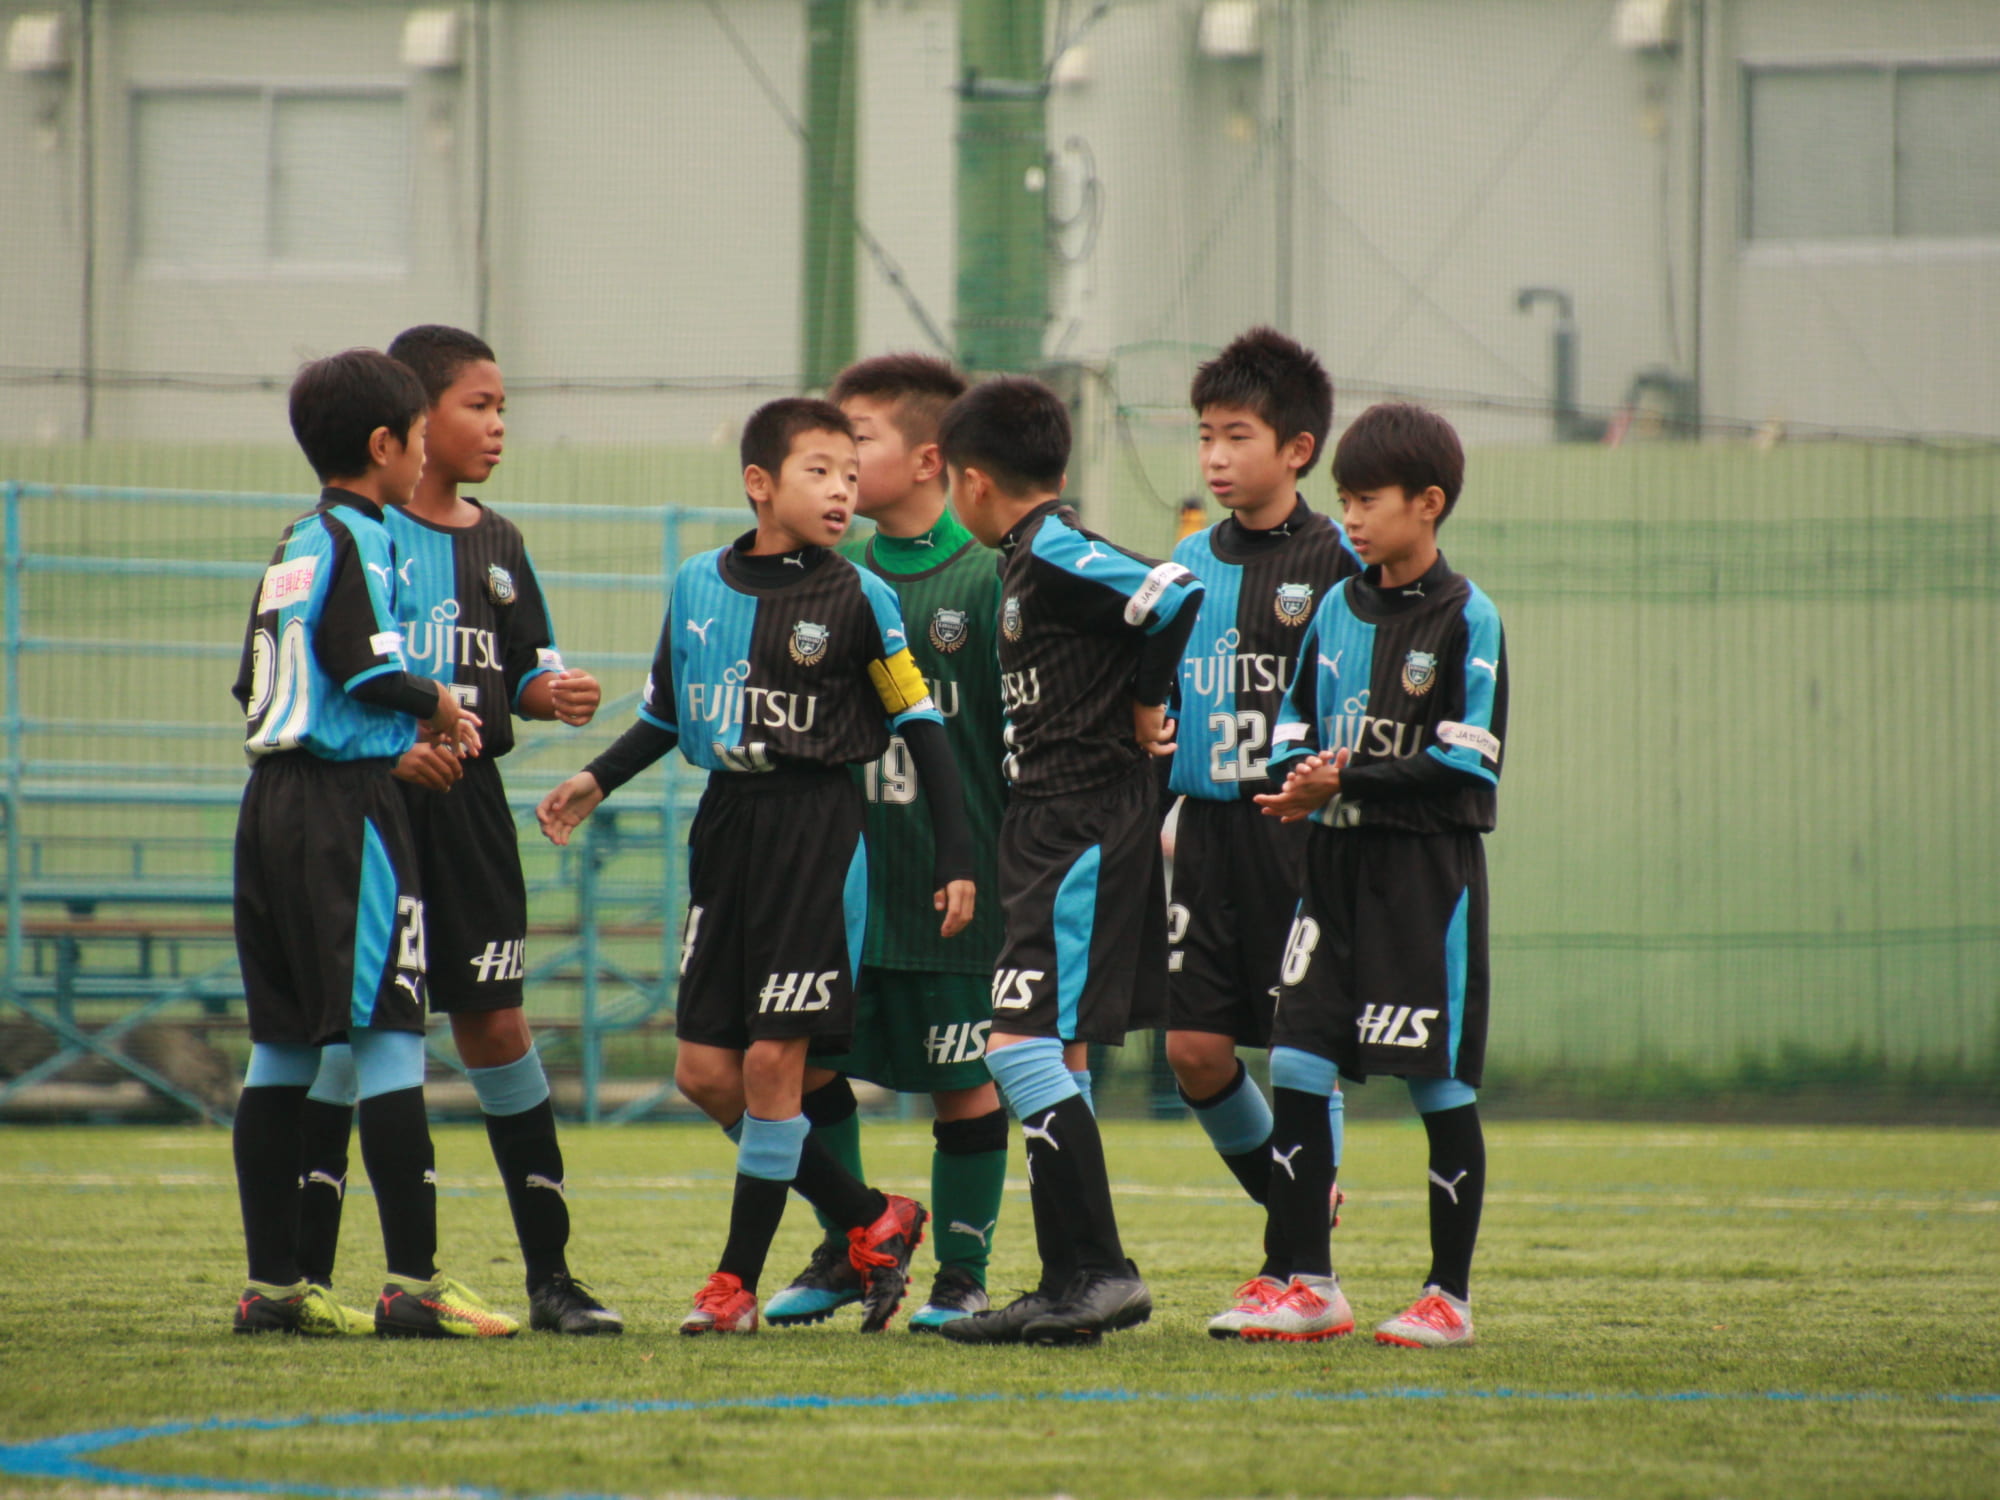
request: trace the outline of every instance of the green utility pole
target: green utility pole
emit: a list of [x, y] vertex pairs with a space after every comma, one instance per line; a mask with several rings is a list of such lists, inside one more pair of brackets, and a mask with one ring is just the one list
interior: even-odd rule
[[823, 390], [856, 353], [856, 106], [857, 80], [856, 16], [859, 0], [805, 0], [808, 37], [802, 287], [802, 353], [807, 386]]
[[958, 254], [956, 335], [960, 363], [974, 371], [1027, 371], [1039, 366], [1047, 317], [1046, 152], [1043, 0], [959, 0], [961, 70], [957, 176]]

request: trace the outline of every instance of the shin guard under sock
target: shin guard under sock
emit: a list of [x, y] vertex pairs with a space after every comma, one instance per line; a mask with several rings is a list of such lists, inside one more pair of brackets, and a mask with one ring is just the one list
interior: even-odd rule
[[[826, 1084], [805, 1094], [801, 1102], [801, 1111], [812, 1124], [813, 1138], [850, 1176], [859, 1181], [866, 1181], [861, 1149], [858, 1109], [849, 1078], [839, 1074]], [[814, 1212], [825, 1231], [835, 1234], [843, 1233], [843, 1227], [832, 1222], [826, 1214], [815, 1206]]]
[[1333, 1182], [1331, 1136], [1325, 1095], [1280, 1086], [1273, 1089], [1274, 1127], [1268, 1154], [1268, 1215], [1267, 1256], [1282, 1260], [1286, 1275], [1331, 1275], [1328, 1204]]
[[1038, 1237], [1042, 1229], [1042, 1204], [1048, 1203], [1071, 1251], [1071, 1260], [1078, 1270], [1102, 1270], [1124, 1275], [1126, 1262], [1116, 1222], [1101, 1141], [1094, 1115], [1080, 1094], [1073, 1094], [1020, 1122], [1033, 1198], [1036, 1204]]
[[1008, 1128], [1004, 1110], [996, 1109], [985, 1115], [956, 1121], [934, 1121], [931, 1190], [935, 1255], [939, 1265], [955, 1264], [971, 1272], [984, 1285], [1004, 1187]]
[[392, 1275], [428, 1282], [436, 1276], [436, 1189], [435, 1160], [421, 1085], [362, 1098], [357, 1108], [362, 1159], [376, 1197], [387, 1267]]
[[1433, 1263], [1426, 1281], [1462, 1300], [1469, 1300], [1469, 1275], [1481, 1218], [1486, 1167], [1483, 1131], [1475, 1103], [1421, 1116], [1429, 1141], [1429, 1216]]
[[240, 1094], [233, 1125], [232, 1142], [250, 1280], [277, 1286], [289, 1286], [301, 1279], [297, 1255], [300, 1141], [299, 1121], [307, 1090], [305, 1084], [246, 1086]]
[[300, 1122], [302, 1149], [300, 1168], [299, 1228], [297, 1257], [301, 1276], [318, 1285], [330, 1288], [334, 1274], [347, 1178], [354, 1107], [350, 1104], [333, 1104], [309, 1097], [303, 1103]]

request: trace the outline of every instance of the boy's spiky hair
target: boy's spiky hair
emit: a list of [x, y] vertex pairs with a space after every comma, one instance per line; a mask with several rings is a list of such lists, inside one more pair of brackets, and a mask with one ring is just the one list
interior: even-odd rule
[[490, 345], [473, 333], [446, 325], [417, 325], [400, 333], [389, 345], [388, 355], [415, 370], [433, 406], [467, 366], [482, 361], [498, 363]]
[[1006, 494], [1018, 496], [1059, 487], [1067, 470], [1071, 445], [1071, 425], [1062, 399], [1041, 382], [1030, 377], [1002, 376], [982, 381], [952, 403], [941, 420], [938, 441], [947, 466], [959, 469], [978, 468]]
[[834, 381], [827, 398], [837, 405], [855, 397], [892, 402], [892, 420], [907, 443], [914, 446], [936, 441], [942, 415], [948, 406], [966, 391], [967, 383], [962, 374], [944, 358], [917, 353], [893, 353], [867, 358], [845, 368]]
[[1465, 460], [1461, 442], [1448, 420], [1422, 407], [1404, 403], [1380, 403], [1365, 410], [1343, 433], [1333, 455], [1332, 471], [1337, 487], [1350, 493], [1400, 486], [1411, 497], [1434, 485], [1446, 496], [1439, 524], [1449, 517], [1462, 488]]
[[1280, 447], [1301, 433], [1312, 435], [1315, 447], [1298, 474], [1302, 478], [1313, 469], [1324, 449], [1333, 416], [1334, 396], [1332, 381], [1316, 356], [1303, 345], [1268, 326], [1258, 326], [1237, 337], [1214, 358], [1198, 366], [1189, 397], [1197, 414], [1212, 406], [1236, 407], [1250, 410], [1274, 430]]
[[740, 442], [740, 461], [745, 469], [754, 465], [776, 480], [796, 438], [802, 433], [823, 431], [840, 434], [852, 440], [853, 428], [838, 406], [818, 398], [790, 397], [776, 399], [758, 408], [745, 423]]
[[413, 424], [426, 413], [429, 403], [419, 380], [407, 366], [379, 351], [356, 348], [303, 365], [289, 390], [289, 417], [294, 434], [316, 475], [323, 481], [362, 477], [373, 467], [368, 440], [376, 429], [385, 427], [407, 445]]

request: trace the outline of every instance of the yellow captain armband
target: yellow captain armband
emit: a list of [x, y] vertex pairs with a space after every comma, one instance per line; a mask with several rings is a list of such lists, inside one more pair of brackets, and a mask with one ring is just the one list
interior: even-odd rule
[[893, 716], [923, 705], [929, 698], [929, 686], [918, 667], [909, 649], [905, 648], [884, 659], [872, 661], [868, 664], [868, 672], [886, 712]]

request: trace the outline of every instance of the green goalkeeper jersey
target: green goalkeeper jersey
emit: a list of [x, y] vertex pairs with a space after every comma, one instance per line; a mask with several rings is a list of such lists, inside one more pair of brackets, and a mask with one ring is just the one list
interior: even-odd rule
[[1005, 797], [1003, 729], [996, 637], [1000, 590], [997, 555], [977, 542], [947, 510], [931, 533], [919, 538], [894, 538], [878, 533], [841, 544], [840, 552], [888, 582], [898, 594], [912, 652], [931, 689], [961, 774], [975, 857], [976, 917], [967, 929], [949, 940], [938, 935], [942, 914], [934, 910], [932, 819], [905, 743], [894, 737], [882, 758], [857, 770], [867, 797], [869, 912], [864, 964], [892, 969], [956, 974], [990, 974], [1003, 932], [997, 889], [997, 834]]

